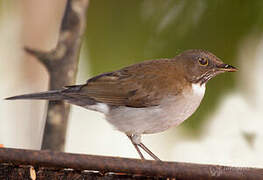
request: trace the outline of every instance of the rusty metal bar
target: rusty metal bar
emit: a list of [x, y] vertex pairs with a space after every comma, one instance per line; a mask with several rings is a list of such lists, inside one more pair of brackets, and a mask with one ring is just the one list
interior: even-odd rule
[[0, 179], [3, 180], [20, 180], [24, 179], [29, 180], [144, 180], [148, 179], [163, 180], [167, 180], [167, 178], [165, 177], [159, 177], [155, 178], [147, 176], [139, 175], [126, 174], [122, 173], [123, 174], [113, 173], [105, 173], [103, 174], [99, 172], [89, 171], [80, 171], [69, 169], [57, 169], [46, 167], [34, 168], [33, 166], [29, 165], [24, 165], [20, 166], [9, 164], [3, 163], [2, 165], [0, 162]]
[[135, 174], [148, 176], [175, 177], [179, 179], [190, 179], [194, 177], [198, 179], [263, 179], [263, 169], [253, 168], [230, 167], [226, 166], [212, 165], [199, 164], [175, 162], [166, 162], [150, 161], [148, 160], [144, 161], [137, 159], [132, 159], [115, 157], [111, 157], [88, 155], [67, 153], [48, 151], [25, 150], [21, 149], [4, 148], [0, 148], [0, 163], [10, 163], [20, 165], [28, 165], [44, 167], [65, 168], [69, 168], [77, 170], [92, 170], [105, 173], [107, 172], [120, 173]]

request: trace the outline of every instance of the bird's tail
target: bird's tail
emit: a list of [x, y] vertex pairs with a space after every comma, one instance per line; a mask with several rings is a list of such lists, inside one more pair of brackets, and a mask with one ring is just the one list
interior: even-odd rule
[[37, 93], [27, 94], [15, 96], [9, 97], [4, 99], [8, 100], [12, 100], [27, 99], [35, 99], [44, 100], [42, 99], [51, 100], [61, 100], [63, 99], [63, 95], [61, 94], [61, 90], [50, 90], [52, 91], [41, 92]]

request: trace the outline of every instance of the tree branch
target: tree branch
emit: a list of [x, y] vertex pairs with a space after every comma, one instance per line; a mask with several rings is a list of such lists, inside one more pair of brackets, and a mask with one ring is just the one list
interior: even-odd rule
[[[86, 13], [88, 6], [88, 0], [68, 0], [65, 10], [64, 15], [62, 22], [57, 45], [55, 49], [47, 52], [30, 48], [25, 46], [25, 51], [35, 57], [45, 66], [49, 73], [50, 77], [49, 89], [59, 89], [66, 85], [73, 85], [75, 82], [77, 70], [80, 49], [82, 37], [85, 31], [86, 21]], [[62, 102], [57, 101], [49, 102], [43, 140], [42, 145], [42, 149], [47, 149], [64, 151], [65, 138], [67, 126], [69, 111], [70, 108], [69, 105]]]
[[[71, 171], [71, 176], [75, 174], [81, 177], [89, 177], [89, 175], [97, 177], [112, 175], [117, 175], [116, 176], [122, 175], [123, 178], [132, 179], [131, 177], [148, 177], [157, 178], [155, 177], [182, 179], [236, 179], [240, 180], [245, 179], [263, 179], [263, 169], [253, 168], [247, 168], [212, 165], [187, 163], [175, 162], [164, 162], [123, 158], [99, 156], [67, 153], [47, 151], [24, 150], [20, 149], [0, 148], [0, 177], [5, 172], [1, 169], [6, 169], [6, 166], [21, 167], [21, 165], [30, 165], [30, 168], [37, 169], [36, 175], [40, 175], [39, 171], [45, 171], [53, 169], [53, 176], [58, 172], [62, 175], [67, 176]], [[29, 171], [29, 166], [28, 168], [24, 171]], [[46, 173], [49, 174], [52, 172]]]

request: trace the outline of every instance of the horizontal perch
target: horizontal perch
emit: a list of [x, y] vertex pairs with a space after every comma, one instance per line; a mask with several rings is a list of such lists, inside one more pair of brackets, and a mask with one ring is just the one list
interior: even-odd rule
[[135, 174], [147, 176], [172, 177], [180, 179], [189, 179], [193, 178], [197, 179], [263, 179], [263, 169], [255, 168], [227, 167], [229, 166], [210, 165], [176, 162], [163, 162], [144, 160], [115, 157], [110, 157], [90, 155], [66, 153], [61, 152], [28, 150], [7, 148], [0, 148], [0, 163], [6, 163], [18, 165], [30, 165], [38, 167], [43, 167], [62, 168], [60, 169], [68, 168], [76, 170], [83, 170], [98, 171], [102, 173], [116, 173]]

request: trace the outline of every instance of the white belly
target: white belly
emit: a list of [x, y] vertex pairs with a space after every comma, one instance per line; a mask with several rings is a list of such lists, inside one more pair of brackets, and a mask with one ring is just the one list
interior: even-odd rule
[[136, 134], [155, 133], [163, 131], [173, 126], [177, 126], [193, 114], [200, 104], [205, 92], [205, 85], [202, 86], [194, 84], [188, 93], [183, 94], [179, 97], [169, 97], [163, 100], [163, 102], [158, 106], [144, 108], [120, 107], [110, 110], [106, 115], [106, 119], [115, 127], [119, 130], [127, 134]]

